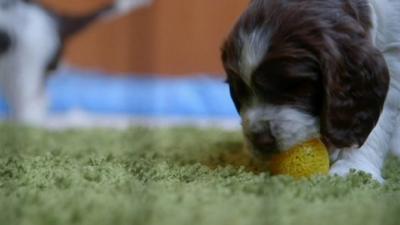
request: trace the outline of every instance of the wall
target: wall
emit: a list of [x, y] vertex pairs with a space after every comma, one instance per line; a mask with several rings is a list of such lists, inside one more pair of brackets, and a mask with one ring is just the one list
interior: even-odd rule
[[[142, 9], [116, 20], [107, 22], [100, 22], [78, 35], [69, 43], [66, 53], [66, 59], [71, 64], [89, 68], [101, 69], [110, 72], [158, 73], [175, 75], [206, 72], [205, 73], [219, 74], [223, 73], [221, 66], [219, 49], [223, 40], [239, 15], [248, 4], [248, 0], [154, 0], [153, 6]], [[110, 1], [104, 0], [41, 0], [53, 8], [71, 13], [84, 13]]]

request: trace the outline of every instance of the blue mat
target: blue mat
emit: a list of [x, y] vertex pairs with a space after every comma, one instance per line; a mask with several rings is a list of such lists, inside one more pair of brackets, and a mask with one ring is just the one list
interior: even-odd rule
[[[228, 86], [219, 79], [208, 76], [195, 76], [182, 78], [150, 76], [112, 76], [100, 72], [92, 71], [85, 71], [69, 68], [65, 68], [50, 78], [47, 84], [50, 102], [50, 113], [56, 114], [78, 109], [89, 113], [106, 114], [120, 114], [132, 116], [166, 116], [189, 117], [213, 117], [236, 118], [237, 114], [229, 94]], [[6, 113], [8, 109], [6, 104], [4, 98], [0, 98], [0, 113]]]

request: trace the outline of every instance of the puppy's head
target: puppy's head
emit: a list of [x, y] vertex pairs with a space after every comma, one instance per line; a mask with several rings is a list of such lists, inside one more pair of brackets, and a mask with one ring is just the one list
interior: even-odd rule
[[373, 45], [370, 33], [372, 26], [369, 7], [367, 1], [306, 0], [302, 1], [292, 0], [253, 0], [238, 22], [222, 47], [222, 59], [227, 75], [232, 98], [241, 116], [244, 134], [251, 148], [257, 153], [269, 153], [275, 151], [283, 151], [298, 143], [314, 137], [321, 137], [330, 148], [342, 148], [362, 145], [376, 124], [383, 106], [388, 88], [389, 78], [387, 67], [381, 54]]

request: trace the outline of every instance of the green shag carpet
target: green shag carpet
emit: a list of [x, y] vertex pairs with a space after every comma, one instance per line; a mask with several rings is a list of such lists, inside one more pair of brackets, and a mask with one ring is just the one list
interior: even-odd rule
[[400, 224], [400, 161], [393, 157], [388, 159], [385, 170], [386, 184], [382, 186], [371, 180], [367, 174], [354, 173], [346, 179], [337, 177], [317, 177], [307, 180], [295, 181], [288, 177], [270, 177], [268, 173], [260, 172], [251, 166], [246, 155], [242, 151], [242, 139], [239, 132], [228, 132], [215, 129], [176, 128], [168, 129], [133, 128], [126, 131], [100, 130], [75, 130], [60, 132], [52, 132], [0, 124], [0, 225], [54, 225], [73, 224], [96, 225], [240, 225], [320, 225], [341, 224], [345, 225]]

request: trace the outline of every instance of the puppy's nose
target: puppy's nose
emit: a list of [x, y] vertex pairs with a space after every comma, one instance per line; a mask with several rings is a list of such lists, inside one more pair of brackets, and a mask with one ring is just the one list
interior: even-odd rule
[[4, 53], [4, 52], [8, 51], [9, 47], [10, 49], [11, 43], [11, 39], [9, 35], [4, 31], [0, 30], [0, 54]]
[[274, 136], [272, 134], [270, 130], [265, 130], [261, 131], [251, 132], [250, 137], [250, 141], [252, 142], [253, 146], [257, 148], [257, 152], [258, 151], [261, 153], [270, 153], [274, 151], [276, 151], [276, 140]]

